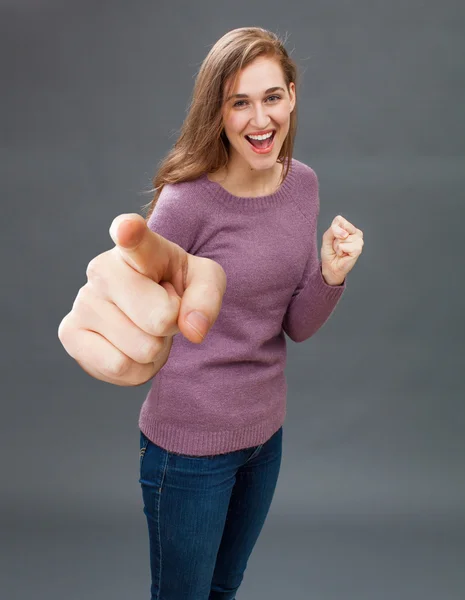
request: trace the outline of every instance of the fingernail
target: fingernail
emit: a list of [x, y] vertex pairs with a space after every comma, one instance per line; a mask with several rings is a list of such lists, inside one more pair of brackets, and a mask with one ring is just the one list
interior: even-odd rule
[[202, 313], [197, 311], [193, 311], [186, 317], [186, 321], [204, 338], [208, 330], [210, 324], [208, 318]]

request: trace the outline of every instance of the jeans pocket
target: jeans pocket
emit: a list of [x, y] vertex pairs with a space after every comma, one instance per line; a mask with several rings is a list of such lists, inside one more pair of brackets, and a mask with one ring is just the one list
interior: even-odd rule
[[147, 447], [150, 442], [149, 437], [148, 439], [142, 431], [140, 431], [140, 467], [142, 467], [143, 458], [144, 458]]

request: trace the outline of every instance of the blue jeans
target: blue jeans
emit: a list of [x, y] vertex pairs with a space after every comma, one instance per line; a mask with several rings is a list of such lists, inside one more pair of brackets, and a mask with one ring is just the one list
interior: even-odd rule
[[282, 427], [263, 445], [219, 455], [194, 457], [170, 452], [153, 443], [140, 431], [140, 481], [149, 536], [151, 579], [151, 600], [233, 600], [242, 581], [249, 557], [262, 529], [274, 495], [281, 463]]

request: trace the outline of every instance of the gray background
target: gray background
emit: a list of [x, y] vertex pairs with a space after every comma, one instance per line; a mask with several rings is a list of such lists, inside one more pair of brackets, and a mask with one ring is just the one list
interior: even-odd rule
[[295, 156], [317, 170], [321, 190], [320, 236], [339, 212], [365, 232], [365, 250], [349, 277], [347, 293], [327, 324], [310, 340], [298, 345], [288, 340], [288, 415], [285, 425], [282, 470], [271, 512], [252, 556], [238, 599], [388, 600], [436, 599], [457, 600], [465, 598], [464, 285], [463, 251], [465, 162], [464, 88], [465, 5], [459, 1], [390, 0], [217, 2], [78, 1], [10, 1], [1, 3], [0, 58], [2, 65], [1, 155], [2, 183], [1, 403], [0, 596], [4, 599], [124, 600], [149, 597], [148, 541], [138, 479], [139, 445], [137, 418], [148, 387], [121, 388], [90, 379], [66, 353], [57, 338], [58, 324], [71, 307], [91, 258], [113, 246], [108, 230], [113, 217], [124, 212], [142, 212], [157, 164], [174, 142], [187, 108], [197, 68], [214, 42], [230, 28], [256, 24], [288, 36], [287, 46], [300, 68], [299, 127]]

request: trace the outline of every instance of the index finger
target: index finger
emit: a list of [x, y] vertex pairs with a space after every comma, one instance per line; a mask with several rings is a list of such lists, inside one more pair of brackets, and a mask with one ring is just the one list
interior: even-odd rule
[[344, 229], [350, 234], [354, 234], [357, 232], [357, 228], [351, 223], [346, 219], [340, 215], [337, 215], [333, 220], [333, 224], [336, 224]]
[[143, 275], [148, 277], [158, 283], [162, 280], [172, 281], [173, 277], [179, 270], [182, 264], [184, 250], [181, 247], [149, 229], [143, 217], [136, 213], [118, 215], [111, 224], [109, 232], [123, 259], [134, 269]]

